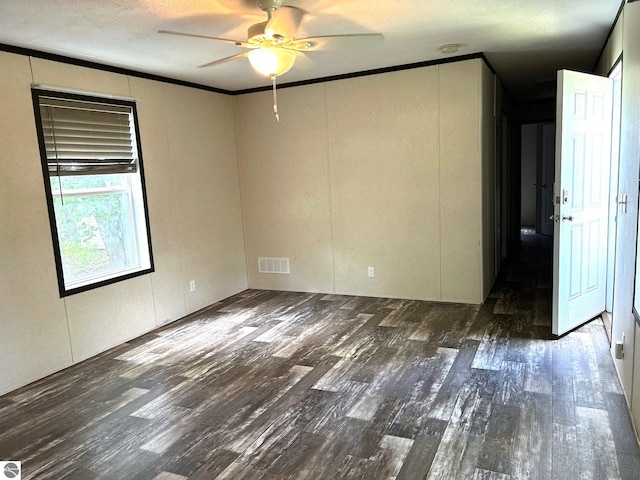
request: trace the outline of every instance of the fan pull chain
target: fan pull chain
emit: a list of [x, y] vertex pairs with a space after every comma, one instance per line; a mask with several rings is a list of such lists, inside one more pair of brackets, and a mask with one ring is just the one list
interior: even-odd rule
[[275, 116], [276, 121], [279, 122], [279, 117], [277, 105], [276, 81], [276, 76], [275, 75], [270, 78], [272, 78], [273, 90], [273, 108]]

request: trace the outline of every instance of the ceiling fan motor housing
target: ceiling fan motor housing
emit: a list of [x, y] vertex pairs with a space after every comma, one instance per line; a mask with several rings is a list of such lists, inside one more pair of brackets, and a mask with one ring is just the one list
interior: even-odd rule
[[249, 43], [259, 45], [267, 39], [267, 35], [265, 34], [265, 30], [268, 22], [266, 21], [264, 22], [260, 22], [252, 25], [248, 28], [247, 33], [248, 41]]
[[282, 0], [257, 0], [257, 4], [260, 9], [266, 12], [271, 13], [272, 13], [279, 8], [282, 4]]

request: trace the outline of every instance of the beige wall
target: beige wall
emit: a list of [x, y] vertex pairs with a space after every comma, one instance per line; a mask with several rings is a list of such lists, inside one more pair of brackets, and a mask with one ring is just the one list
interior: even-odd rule
[[46, 203], [30, 92], [31, 72], [29, 58], [0, 52], [0, 185], [0, 317], [3, 345], [0, 349], [0, 362], [2, 374], [0, 378], [0, 394], [70, 365], [72, 361], [64, 302], [59, 298]]
[[[625, 334], [625, 359], [616, 361], [616, 366], [622, 380], [623, 386], [629, 398], [632, 393], [634, 383], [640, 382], [640, 365], [634, 365], [634, 336], [636, 328], [632, 312], [635, 263], [631, 259], [635, 258], [638, 211], [638, 174], [640, 155], [640, 104], [638, 100], [640, 96], [640, 3], [630, 3], [625, 6], [622, 33], [623, 40], [622, 99], [622, 111], [620, 149], [620, 169], [619, 192], [628, 194], [628, 213], [618, 213], [618, 226], [616, 246], [615, 284], [613, 310], [613, 341], [619, 340]], [[640, 425], [640, 398], [630, 397], [636, 425]]]
[[613, 344], [624, 337], [625, 358], [614, 360], [624, 390], [631, 407], [636, 426], [640, 426], [640, 345], [639, 330], [632, 313], [634, 282], [636, 278], [635, 263], [632, 259], [636, 257], [636, 241], [638, 210], [638, 177], [640, 154], [640, 105], [637, 100], [640, 96], [640, 3], [628, 3], [624, 8], [605, 47], [597, 68], [598, 74], [607, 75], [623, 53], [622, 84], [622, 109], [620, 147], [620, 175], [618, 192], [628, 194], [628, 213], [618, 212], [612, 332]]
[[[423, 91], [438, 91], [438, 69], [431, 68], [358, 78], [329, 83], [326, 87], [329, 142], [327, 149], [331, 175], [334, 265], [337, 293], [406, 298], [440, 297], [440, 263], [439, 208], [438, 139], [439, 131], [437, 95], [422, 95]], [[369, 278], [366, 271], [369, 266], [375, 267], [375, 278]]]
[[[249, 281], [250, 287], [477, 303], [483, 302], [493, 282], [493, 77], [481, 59], [279, 90], [280, 124], [273, 119], [270, 91], [235, 97], [236, 127]], [[291, 258], [291, 275], [259, 274], [256, 267], [258, 256]], [[367, 278], [368, 266], [375, 267], [375, 278]]]
[[627, 193], [629, 206], [627, 213], [619, 212], [617, 222], [616, 255], [612, 338], [614, 343], [625, 335], [627, 354], [624, 359], [615, 361], [625, 392], [630, 395], [632, 388], [634, 335], [635, 329], [632, 306], [635, 263], [631, 259], [635, 258], [635, 245], [638, 209], [638, 158], [639, 152], [637, 143], [640, 136], [639, 120], [640, 114], [637, 104], [640, 92], [638, 86], [640, 79], [640, 49], [637, 44], [640, 40], [640, 36], [636, 33], [640, 25], [640, 17], [636, 14], [640, 11], [639, 4], [630, 4], [625, 7], [623, 26], [623, 49], [624, 53], [622, 77], [622, 116], [621, 120], [619, 193]]
[[623, 44], [624, 9], [620, 16], [608, 40], [604, 47], [596, 68], [596, 72], [600, 75], [608, 75], [608, 74], [622, 54]]
[[481, 218], [482, 234], [482, 274], [481, 278], [482, 284], [482, 295], [483, 301], [488, 296], [493, 285], [497, 274], [495, 265], [496, 249], [496, 172], [495, 117], [497, 112], [501, 112], [501, 107], [496, 106], [501, 100], [496, 94], [500, 87], [495, 76], [483, 62], [482, 67], [480, 124], [482, 135], [481, 139], [482, 159], [482, 214]]
[[[0, 394], [52, 373], [238, 292], [248, 287], [480, 303], [493, 283], [493, 77], [481, 59], [280, 90], [281, 123], [274, 122], [270, 92], [235, 97], [8, 53], [0, 53], [0, 205], [1, 211], [0, 310], [5, 348], [0, 349], [0, 363], [8, 366], [0, 379]], [[30, 92], [32, 83], [137, 99], [156, 272], [63, 299], [59, 298]], [[257, 256], [290, 257], [291, 276], [257, 274]], [[376, 268], [375, 278], [367, 278], [367, 266]], [[196, 292], [189, 292], [189, 280], [196, 280]]]
[[[233, 100], [227, 96], [7, 53], [0, 53], [0, 189], [0, 240], [3, 250], [0, 260], [0, 315], [4, 346], [0, 351], [0, 364], [5, 365], [0, 381], [0, 394], [56, 371], [245, 289], [247, 285], [233, 117]], [[137, 98], [156, 273], [59, 299], [56, 276], [30, 91], [33, 83]], [[196, 280], [196, 292], [189, 293], [189, 280]]]
[[[280, 122], [275, 121], [272, 106], [272, 97], [270, 92], [238, 96], [235, 101], [236, 129], [240, 172], [249, 281], [252, 288], [320, 292], [333, 291], [334, 280], [332, 266], [329, 172], [326, 149], [327, 135], [324, 90], [324, 83], [279, 91]], [[291, 275], [257, 275], [257, 257], [291, 257]]]

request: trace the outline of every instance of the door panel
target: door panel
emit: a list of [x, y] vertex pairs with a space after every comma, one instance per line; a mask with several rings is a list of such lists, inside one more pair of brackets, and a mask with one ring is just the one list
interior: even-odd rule
[[587, 257], [588, 261], [587, 282], [587, 292], [597, 289], [601, 278], [599, 262], [598, 263], [600, 248], [600, 239], [602, 235], [600, 227], [600, 221], [596, 219], [590, 222], [588, 226], [588, 250]]
[[605, 308], [606, 291], [607, 239], [612, 100], [612, 81], [607, 78], [562, 70], [558, 75], [558, 90], [555, 187], [554, 266], [552, 329], [554, 334], [562, 335], [603, 312]]
[[570, 276], [569, 299], [572, 300], [579, 297], [581, 295], [582, 273], [582, 243], [583, 237], [582, 230], [582, 226], [578, 225], [578, 226], [571, 227], [570, 232], [570, 249], [569, 253], [570, 257], [569, 268]]

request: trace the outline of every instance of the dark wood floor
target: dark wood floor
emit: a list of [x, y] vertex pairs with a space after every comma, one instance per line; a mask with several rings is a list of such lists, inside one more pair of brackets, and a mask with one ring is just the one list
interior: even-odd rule
[[550, 337], [550, 245], [547, 239], [525, 234], [520, 258], [505, 267], [488, 301], [482, 307], [331, 295], [247, 291], [215, 305], [207, 310], [0, 398], [0, 460], [22, 460], [23, 478], [88, 480], [93, 479], [388, 479], [640, 479], [640, 452], [608, 349], [608, 340], [598, 320], [556, 341]]

